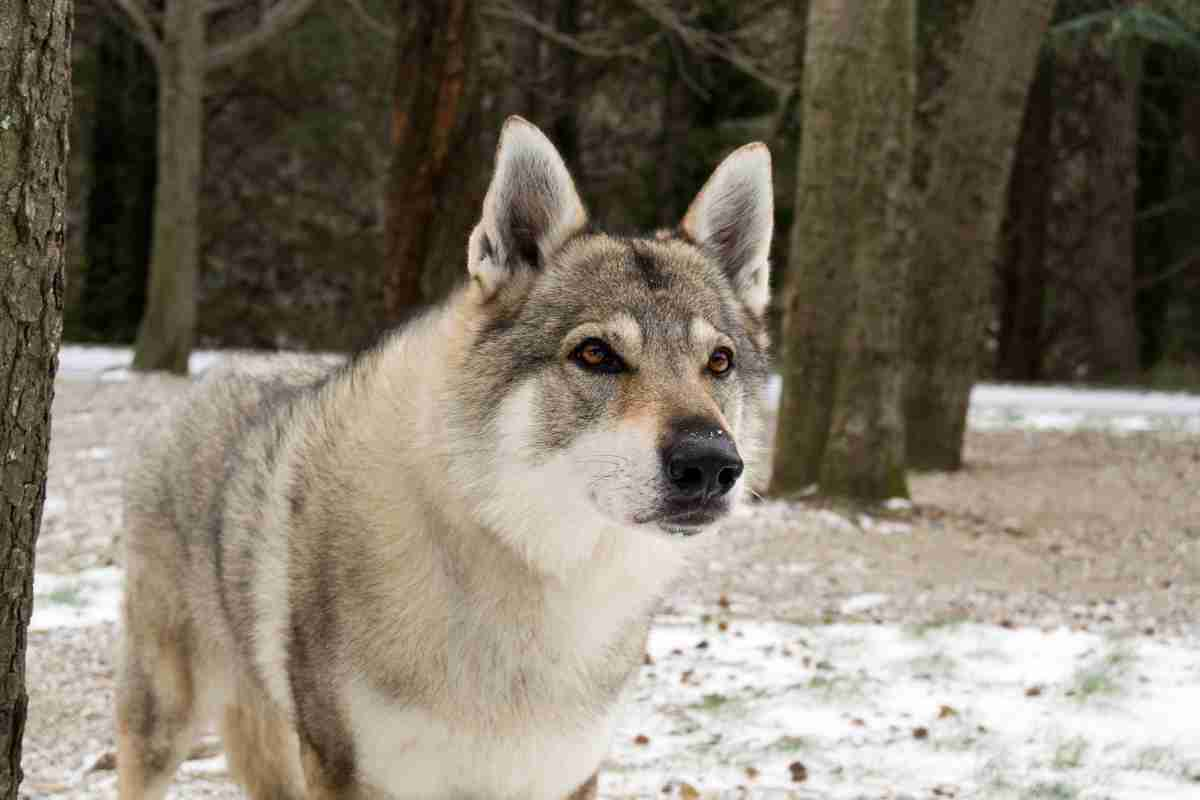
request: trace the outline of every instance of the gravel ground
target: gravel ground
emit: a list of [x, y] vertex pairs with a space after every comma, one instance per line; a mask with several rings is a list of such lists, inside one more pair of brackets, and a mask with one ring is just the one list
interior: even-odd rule
[[[814, 626], [871, 622], [926, 626], [981, 622], [1016, 630], [1061, 628], [1151, 641], [1197, 637], [1200, 578], [1200, 440], [1175, 433], [1128, 433], [1007, 430], [969, 433], [965, 470], [956, 474], [922, 474], [911, 477], [913, 505], [868, 511], [815, 503], [755, 503], [723, 531], [704, 563], [698, 563], [663, 609], [664, 621], [680, 618], [770, 621]], [[185, 388], [187, 380], [155, 376], [115, 380], [73, 374], [59, 379], [55, 401], [47, 508], [37, 555], [39, 573], [67, 574], [116, 564], [122, 463], [139, 423]], [[108, 623], [31, 632], [28, 669], [31, 704], [26, 733], [22, 798], [114, 797], [112, 769], [112, 661], [117, 631]], [[172, 789], [172, 798], [238, 797], [210, 743], [190, 761]]]

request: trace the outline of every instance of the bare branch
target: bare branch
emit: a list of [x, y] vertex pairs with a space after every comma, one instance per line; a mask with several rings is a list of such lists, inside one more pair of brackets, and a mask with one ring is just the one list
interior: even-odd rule
[[351, 9], [355, 15], [367, 28], [390, 41], [395, 41], [399, 35], [398, 30], [393, 26], [372, 16], [359, 0], [344, 0]]
[[132, 25], [135, 38], [145, 49], [158, 70], [162, 69], [164, 57], [161, 39], [154, 29], [148, 10], [140, 0], [108, 0], [109, 4], [121, 11]]
[[206, 65], [209, 71], [228, 67], [259, 49], [280, 34], [300, 21], [317, 0], [283, 0], [267, 10], [255, 28], [249, 32], [241, 36], [210, 50]]
[[688, 48], [720, 59], [779, 93], [790, 91], [793, 84], [759, 67], [743, 52], [723, 37], [690, 25], [660, 0], [632, 0], [632, 4], [665, 29], [675, 34]]
[[205, 9], [205, 13], [213, 14], [237, 9], [246, 5], [246, 0], [207, 0]]
[[480, 12], [485, 16], [517, 24], [535, 31], [540, 36], [561, 47], [591, 58], [606, 59], [629, 56], [641, 50], [643, 42], [633, 46], [614, 48], [602, 47], [590, 44], [579, 37], [562, 33], [552, 25], [546, 24], [527, 12], [516, 7], [510, 3], [498, 2], [488, 2]]

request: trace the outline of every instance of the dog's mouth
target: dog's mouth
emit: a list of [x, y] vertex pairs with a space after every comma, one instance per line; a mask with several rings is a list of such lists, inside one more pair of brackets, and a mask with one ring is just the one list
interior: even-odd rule
[[635, 521], [639, 524], [653, 523], [661, 530], [671, 535], [689, 537], [702, 532], [725, 516], [729, 509], [727, 502], [683, 509], [665, 509], [639, 516]]

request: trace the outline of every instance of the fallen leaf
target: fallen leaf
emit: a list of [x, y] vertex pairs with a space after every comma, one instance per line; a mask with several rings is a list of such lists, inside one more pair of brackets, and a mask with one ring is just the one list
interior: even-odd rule
[[1043, 691], [1041, 686], [1036, 685], [1026, 688], [1024, 693], [1026, 697], [1036, 697], [1041, 695]]
[[722, 594], [718, 600], [718, 604], [721, 608], [725, 609], [729, 609], [731, 605], [730, 601], [726, 595]]
[[698, 800], [700, 797], [700, 792], [693, 786], [685, 782], [681, 782], [679, 786], [679, 795], [686, 800]]
[[88, 772], [108, 771], [115, 770], [117, 765], [116, 754], [114, 751], [106, 751], [99, 755], [88, 769]]
[[938, 718], [941, 719], [957, 716], [958, 712], [954, 708], [947, 705], [941, 705], [938, 714]]
[[927, 739], [929, 733], [927, 728], [920, 726], [912, 729], [912, 734], [913, 738], [920, 740]]
[[649, 744], [650, 740], [648, 737], [643, 734], [638, 734], [633, 740], [636, 745], [644, 746]]
[[792, 781], [797, 783], [806, 781], [808, 777], [808, 771], [804, 764], [798, 761], [791, 763], [788, 768], [790, 772]]
[[759, 776], [760, 772], [755, 767], [751, 766], [747, 766], [744, 771], [746, 775], [750, 780], [754, 780]]

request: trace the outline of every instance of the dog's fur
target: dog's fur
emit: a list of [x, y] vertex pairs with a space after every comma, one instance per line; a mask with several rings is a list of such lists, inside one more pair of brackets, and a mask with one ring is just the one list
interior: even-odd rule
[[[121, 799], [160, 798], [194, 735], [218, 719], [234, 774], [253, 798], [555, 798], [594, 796], [619, 696], [643, 655], [650, 613], [696, 540], [738, 501], [745, 478], [679, 512], [669, 449], [715, 438], [731, 459], [737, 447], [749, 471], [766, 373], [767, 254], [772, 230], [770, 159], [762, 144], [747, 145], [723, 161], [676, 230], [645, 238], [615, 238], [587, 230], [586, 214], [562, 159], [540, 131], [515, 117], [504, 128], [481, 222], [468, 242], [470, 280], [440, 306], [332, 372], [300, 358], [279, 358], [270, 369], [236, 364], [206, 378], [175, 411], [157, 424], [128, 480], [124, 639], [117, 707]], [[600, 340], [622, 360], [620, 372], [583, 361], [584, 341]], [[721, 375], [718, 347], [732, 356], [733, 368]]]

